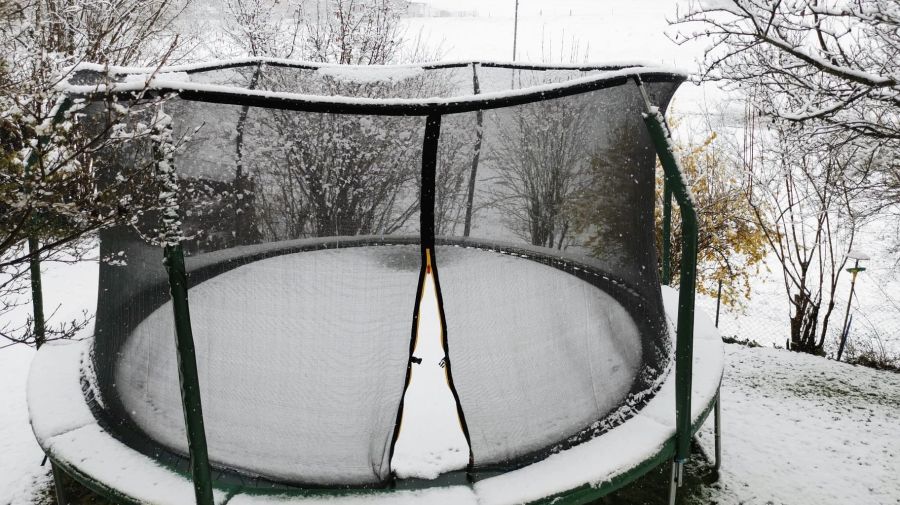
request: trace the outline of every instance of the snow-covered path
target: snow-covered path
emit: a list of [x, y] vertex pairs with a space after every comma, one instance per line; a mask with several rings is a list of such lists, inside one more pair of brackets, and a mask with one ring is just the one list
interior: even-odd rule
[[[723, 466], [719, 484], [703, 489], [693, 502], [726, 505], [745, 505], [900, 504], [900, 374], [853, 366], [782, 350], [726, 345], [726, 369], [722, 387], [723, 431]], [[711, 448], [712, 434], [710, 426], [704, 428], [704, 442]]]

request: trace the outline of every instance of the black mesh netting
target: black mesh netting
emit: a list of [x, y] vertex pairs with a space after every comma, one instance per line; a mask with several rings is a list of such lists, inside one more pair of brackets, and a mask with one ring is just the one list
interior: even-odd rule
[[[633, 414], [652, 394], [669, 362], [669, 342], [660, 296], [654, 240], [655, 155], [641, 118], [643, 103], [634, 80], [602, 80], [605, 70], [509, 68], [495, 65], [448, 65], [432, 68], [299, 67], [249, 64], [189, 71], [182, 81], [235, 87], [234, 99], [206, 102], [198, 95], [143, 96], [115, 134], [122, 136], [146, 126], [160, 110], [172, 117], [179, 204], [189, 276], [190, 307], [210, 458], [216, 468], [271, 480], [310, 485], [366, 485], [389, 481], [391, 452], [410, 358], [410, 338], [425, 248], [432, 249], [443, 311], [451, 375], [469, 436], [475, 469], [517, 467], [588, 439]], [[124, 442], [178, 466], [187, 452], [168, 286], [158, 243], [160, 213], [150, 210], [134, 214], [132, 224], [102, 231], [100, 285], [93, 357], [97, 413]], [[152, 201], [160, 189], [151, 174], [157, 137], [149, 135], [98, 152], [109, 185], [129, 180], [144, 191], [134, 198]], [[379, 99], [384, 112], [359, 114], [335, 104], [281, 109], [276, 105], [243, 105], [240, 90]], [[644, 78], [652, 102], [664, 108], [681, 78], [655, 73]], [[579, 93], [524, 93], [512, 102], [499, 93], [576, 80]], [[426, 116], [439, 123], [432, 198], [429, 186]], [[406, 116], [394, 110], [394, 99], [420, 99], [418, 111]], [[485, 92], [496, 98], [456, 110], [446, 104], [476, 100]], [[91, 83], [92, 74], [81, 72], [73, 84]]]

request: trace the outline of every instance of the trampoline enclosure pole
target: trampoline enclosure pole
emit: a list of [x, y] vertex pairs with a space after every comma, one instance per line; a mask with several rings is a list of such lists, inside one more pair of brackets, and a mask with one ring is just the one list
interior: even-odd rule
[[676, 462], [681, 464], [689, 457], [691, 438], [691, 403], [692, 357], [698, 225], [692, 198], [673, 150], [670, 134], [663, 117], [658, 108], [651, 105], [642, 84], [637, 81], [644, 98], [646, 109], [643, 117], [663, 169], [666, 186], [671, 188], [672, 194], [679, 206], [682, 224], [682, 255], [680, 269], [679, 296], [676, 343]]
[[[483, 110], [480, 109], [476, 111], [476, 128], [475, 132], [476, 136], [475, 141], [473, 159], [469, 176], [466, 208], [463, 237], [469, 237], [471, 230], [471, 225], [473, 214], [473, 203], [476, 179], [483, 139]], [[473, 94], [480, 94], [480, 87], [478, 75], [478, 65], [473, 62]]]
[[[40, 227], [36, 216], [32, 214], [29, 221], [29, 229], [27, 235], [27, 243], [29, 256], [30, 284], [32, 297], [33, 315], [33, 332], [35, 340], [35, 347], [39, 349], [46, 341], [46, 333], [41, 274], [40, 243], [35, 233], [36, 229]], [[33, 167], [39, 162], [44, 150], [51, 139], [49, 134], [45, 134], [38, 137], [37, 145], [28, 153], [24, 164], [25, 194], [30, 195], [33, 189], [29, 181]], [[63, 122], [75, 102], [65, 95], [56, 104], [51, 119], [51, 125], [54, 127]]]
[[195, 350], [190, 321], [187, 286], [187, 279], [182, 246], [178, 244], [165, 246], [165, 264], [168, 275], [174, 313], [176, 346], [179, 371], [179, 376], [193, 483], [197, 505], [213, 505], [213, 499], [204, 424], [203, 419]]
[[664, 285], [669, 285], [671, 281], [671, 209], [672, 192], [666, 178], [664, 176], [663, 185], [663, 211], [662, 234], [662, 256], [661, 283]]
[[174, 163], [175, 146], [172, 137], [171, 117], [164, 113], [160, 104], [153, 122], [154, 155], [156, 166], [156, 176], [160, 185], [159, 203], [162, 209], [160, 241], [164, 246], [164, 265], [166, 269], [172, 302], [175, 330], [177, 364], [192, 477], [197, 505], [213, 505], [213, 495], [201, 401], [201, 397], [195, 350], [189, 311], [187, 278], [183, 248], [181, 241], [182, 233], [178, 201], [178, 183]]

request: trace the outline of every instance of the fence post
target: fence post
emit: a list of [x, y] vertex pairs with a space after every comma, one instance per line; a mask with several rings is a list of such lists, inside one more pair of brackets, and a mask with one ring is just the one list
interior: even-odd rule
[[722, 282], [721, 279], [718, 282], [717, 297], [716, 311], [715, 322], [715, 327], [718, 328], [719, 326], [720, 307], [721, 303]]

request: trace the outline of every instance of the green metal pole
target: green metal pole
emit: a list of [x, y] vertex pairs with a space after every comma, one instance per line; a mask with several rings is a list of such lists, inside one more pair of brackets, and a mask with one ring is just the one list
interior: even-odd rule
[[32, 295], [34, 333], [35, 341], [35, 346], [39, 349], [46, 341], [45, 318], [42, 292], [41, 265], [40, 257], [37, 252], [39, 249], [39, 243], [30, 230], [27, 241], [28, 245], [28, 252], [31, 256], [29, 260], [30, 276], [30, 284]]
[[171, 118], [164, 113], [160, 103], [154, 122], [156, 144], [155, 153], [157, 177], [161, 185], [159, 197], [159, 203], [162, 209], [162, 232], [160, 238], [164, 246], [164, 264], [167, 271], [174, 316], [176, 347], [183, 412], [185, 421], [192, 477], [197, 505], [212, 505], [214, 500], [202, 408], [200, 387], [194, 342], [191, 325], [188, 298], [188, 287], [183, 248], [181, 241], [183, 234], [179, 215], [178, 200], [179, 189], [174, 163], [174, 145], [172, 141], [172, 129]]
[[[42, 289], [40, 250], [40, 242], [33, 232], [37, 223], [32, 215], [27, 237], [29, 263], [30, 283], [32, 298], [35, 344], [36, 349], [40, 349], [46, 341], [46, 325]], [[51, 473], [53, 477], [55, 493], [58, 505], [65, 505], [69, 503], [66, 495], [63, 478], [64, 472], [51, 461]], [[51, 140], [49, 135], [38, 136], [38, 144], [36, 149], [32, 149], [26, 158], [24, 166], [24, 175], [26, 179], [30, 176], [32, 168], [38, 161], [44, 146]], [[61, 122], [74, 103], [69, 97], [65, 96], [57, 103], [51, 122], [54, 127]], [[30, 186], [26, 186], [26, 191], [30, 194]]]
[[213, 505], [213, 496], [204, 423], [203, 418], [195, 349], [191, 326], [188, 299], [187, 278], [182, 244], [166, 245], [164, 252], [164, 263], [168, 274], [174, 314], [176, 346], [182, 399], [190, 458], [191, 469], [197, 505]]
[[[27, 235], [27, 241], [29, 258], [30, 288], [31, 286], [34, 324], [35, 346], [39, 349], [46, 341], [46, 328], [42, 290], [40, 250], [40, 244], [33, 228], [38, 224], [32, 214]], [[36, 148], [31, 150], [26, 158], [24, 166], [24, 176], [26, 180], [30, 177], [33, 167], [38, 161], [44, 146], [51, 140], [49, 135], [38, 136]], [[54, 127], [62, 121], [74, 102], [65, 95], [57, 104], [51, 122]], [[25, 190], [27, 194], [31, 194], [31, 186], [26, 182]]]
[[[469, 237], [472, 223], [474, 195], [476, 180], [483, 140], [483, 111], [479, 109], [476, 113], [476, 134], [473, 158], [468, 184], [467, 200], [463, 236]], [[474, 94], [480, 94], [480, 85], [478, 75], [478, 65], [473, 62], [473, 90]]]
[[661, 281], [663, 285], [669, 285], [671, 282], [671, 207], [672, 194], [670, 186], [664, 176], [663, 185], [663, 212], [662, 235], [662, 264]]
[[[698, 232], [698, 222], [691, 195], [683, 177], [679, 164], [674, 153], [670, 135], [664, 119], [658, 108], [652, 106], [641, 82], [637, 80], [646, 108], [643, 118], [664, 171], [665, 181], [679, 205], [682, 224], [682, 255], [680, 268], [679, 299], [676, 339], [676, 462], [680, 468], [690, 455], [691, 432], [691, 399], [694, 315]], [[681, 476], [679, 467], [678, 478], [680, 484]]]

